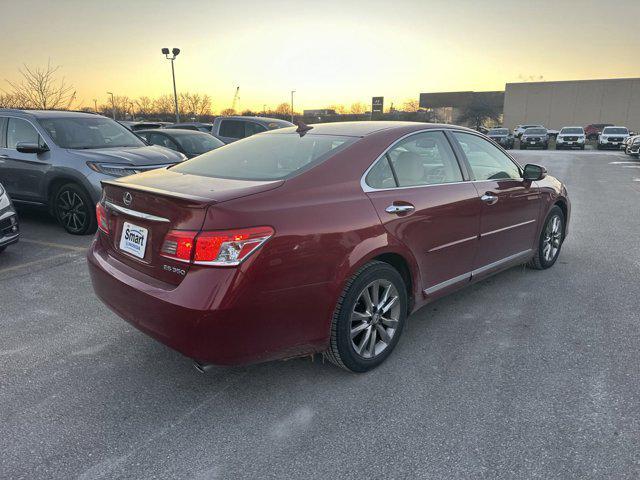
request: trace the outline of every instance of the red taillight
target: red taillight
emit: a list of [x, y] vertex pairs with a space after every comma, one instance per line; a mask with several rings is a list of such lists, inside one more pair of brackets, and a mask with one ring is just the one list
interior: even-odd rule
[[237, 266], [275, 233], [271, 227], [254, 227], [244, 229], [221, 231], [204, 231], [199, 233], [191, 231], [172, 231], [167, 234], [162, 249], [162, 254], [167, 257], [187, 262], [191, 261], [195, 264], [219, 266]]
[[191, 262], [194, 240], [198, 232], [190, 231], [183, 231], [171, 230], [165, 237], [161, 251], [162, 255], [167, 257], [186, 262]]
[[100, 202], [96, 204], [96, 213], [97, 225], [100, 230], [106, 234], [109, 234], [108, 216], [107, 211], [103, 204]]

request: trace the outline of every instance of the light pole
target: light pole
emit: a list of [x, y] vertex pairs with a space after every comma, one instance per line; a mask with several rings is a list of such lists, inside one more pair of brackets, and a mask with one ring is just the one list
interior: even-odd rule
[[171, 50], [172, 56], [169, 56], [170, 52], [168, 48], [162, 48], [162, 52], [165, 56], [165, 58], [171, 61], [172, 75], [173, 82], [174, 100], [175, 108], [176, 122], [180, 122], [180, 118], [179, 114], [177, 94], [175, 78], [174, 63], [175, 58], [177, 57], [180, 52], [180, 48], [174, 48]]
[[291, 123], [295, 122], [294, 121], [294, 94], [297, 91], [293, 90], [291, 92]]
[[111, 96], [112, 110], [112, 117], [114, 121], [116, 118], [115, 111], [115, 107], [114, 94], [111, 92], [107, 92], [107, 94]]

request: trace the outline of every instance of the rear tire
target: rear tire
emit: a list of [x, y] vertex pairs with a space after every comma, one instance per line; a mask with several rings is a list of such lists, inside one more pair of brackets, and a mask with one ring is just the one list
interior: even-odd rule
[[56, 218], [62, 227], [70, 234], [78, 235], [93, 234], [97, 228], [97, 223], [95, 215], [95, 209], [89, 196], [83, 188], [74, 183], [68, 183], [61, 186], [56, 192], [53, 198], [53, 211]]
[[526, 264], [530, 268], [540, 270], [549, 268], [554, 265], [560, 253], [564, 237], [565, 219], [562, 210], [556, 205], [550, 211], [546, 219], [539, 238], [537, 249], [533, 258]]
[[365, 372], [378, 366], [390, 355], [397, 343], [401, 334], [406, 320], [408, 300], [406, 286], [399, 272], [389, 264], [378, 261], [372, 261], [359, 269], [347, 283], [343, 292], [339, 299], [332, 319], [329, 348], [324, 354], [326, 358], [337, 366], [352, 372]]

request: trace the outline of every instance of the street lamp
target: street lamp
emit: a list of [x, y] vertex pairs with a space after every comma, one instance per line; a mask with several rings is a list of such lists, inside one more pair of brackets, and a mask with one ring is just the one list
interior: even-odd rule
[[294, 121], [294, 94], [297, 91], [293, 90], [291, 92], [291, 123], [295, 122]]
[[174, 61], [180, 52], [180, 48], [174, 48], [171, 50], [172, 56], [170, 56], [169, 48], [162, 48], [162, 52], [165, 56], [165, 58], [171, 61], [172, 74], [174, 95], [175, 112], [176, 118], [176, 122], [180, 122], [180, 118], [179, 114], [178, 105], [177, 92], [176, 87], [174, 65]]
[[112, 110], [112, 115], [114, 121], [116, 118], [115, 111], [115, 107], [114, 94], [111, 92], [107, 92], [107, 94], [111, 96]]

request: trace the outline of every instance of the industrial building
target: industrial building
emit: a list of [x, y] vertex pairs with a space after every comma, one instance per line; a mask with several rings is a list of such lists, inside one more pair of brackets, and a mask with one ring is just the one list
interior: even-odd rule
[[608, 123], [625, 126], [634, 131], [640, 131], [640, 78], [631, 78], [627, 79], [613, 79], [545, 82], [506, 83], [504, 110], [504, 125], [511, 128], [519, 124], [541, 124], [548, 128], [557, 129], [570, 125], [584, 126], [595, 123]]

